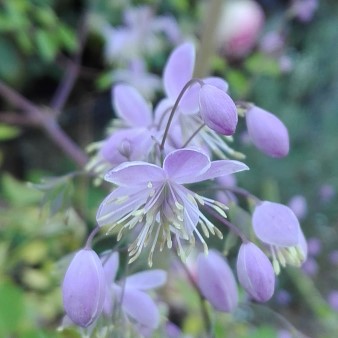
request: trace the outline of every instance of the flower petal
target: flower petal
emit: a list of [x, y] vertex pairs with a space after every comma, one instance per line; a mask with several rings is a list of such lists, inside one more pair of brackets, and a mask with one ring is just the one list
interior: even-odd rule
[[158, 309], [155, 303], [150, 296], [143, 292], [139, 290], [133, 288], [125, 287], [122, 292], [122, 288], [115, 286], [114, 288], [118, 301], [122, 295], [123, 299], [122, 300], [122, 307], [126, 314], [140, 324], [147, 327], [154, 329], [158, 327], [160, 318]]
[[195, 182], [195, 177], [205, 172], [210, 166], [210, 161], [207, 155], [197, 150], [191, 149], [179, 149], [173, 151], [167, 155], [165, 159], [163, 164], [163, 168], [168, 177], [177, 183], [181, 184], [184, 183], [190, 183]]
[[165, 180], [165, 175], [163, 169], [155, 165], [146, 162], [138, 161], [134, 161], [132, 162], [127, 162], [123, 163], [111, 170], [105, 175], [104, 179], [115, 184], [120, 186], [141, 185], [146, 185], [150, 182], [157, 182]]
[[193, 43], [184, 43], [176, 48], [171, 54], [165, 66], [163, 77], [164, 83], [164, 88], [167, 96], [173, 100], [175, 100], [186, 83], [192, 78], [193, 74], [194, 67], [195, 61], [195, 49]]
[[152, 122], [152, 115], [151, 110], [148, 104], [145, 100], [135, 88], [129, 85], [125, 84], [117, 84], [113, 89], [113, 105], [116, 111], [116, 114], [127, 123], [127, 125], [134, 127], [144, 127], [149, 126]]
[[194, 182], [198, 182], [223, 176], [228, 175], [245, 170], [249, 170], [249, 168], [243, 163], [239, 161], [233, 160], [219, 160], [217, 161], [213, 161], [210, 166], [208, 170], [202, 174], [196, 177], [195, 178]]
[[203, 78], [203, 82], [206, 84], [211, 85], [218, 88], [219, 89], [225, 92], [227, 92], [229, 87], [228, 83], [223, 79], [219, 77], [206, 77], [208, 78]]
[[106, 280], [108, 284], [112, 283], [115, 280], [116, 276], [119, 266], [119, 253], [117, 252], [109, 252], [109, 253], [101, 257], [101, 260], [103, 264], [103, 268], [105, 273]]
[[291, 209], [284, 205], [277, 203], [265, 201], [255, 208], [252, 220], [254, 232], [259, 239], [266, 244], [286, 247], [298, 245], [300, 240], [300, 226], [298, 220]]
[[160, 287], [166, 283], [167, 278], [167, 274], [165, 271], [161, 270], [148, 270], [150, 271], [145, 271], [134, 274], [126, 278], [126, 287], [130, 288], [134, 288], [138, 290], [144, 290], [153, 289], [159, 287]]

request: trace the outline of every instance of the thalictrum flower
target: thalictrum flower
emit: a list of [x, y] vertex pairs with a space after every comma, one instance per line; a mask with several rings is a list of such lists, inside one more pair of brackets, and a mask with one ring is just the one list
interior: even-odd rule
[[65, 275], [62, 287], [63, 302], [66, 313], [73, 323], [82, 327], [87, 327], [99, 317], [103, 308], [105, 293], [105, 276], [101, 262], [97, 254], [92, 249], [81, 249], [74, 257], [69, 266]]
[[258, 107], [254, 106], [246, 112], [246, 123], [249, 135], [254, 145], [265, 154], [269, 156], [278, 158], [286, 156], [289, 151], [289, 138], [287, 129], [281, 120], [274, 115]]
[[[174, 125], [170, 127], [171, 140], [174, 148], [179, 148], [189, 143], [189, 146], [195, 146], [214, 153], [220, 158], [226, 159], [228, 155], [242, 157], [228, 146], [229, 137], [224, 137], [218, 134], [219, 131], [223, 134], [227, 135], [232, 134], [237, 122], [237, 114], [235, 105], [227, 93], [228, 86], [227, 82], [218, 77], [208, 77], [201, 79], [196, 79], [185, 92], [179, 102], [177, 110], [175, 113], [176, 117]], [[173, 107], [176, 100], [187, 83], [192, 80], [195, 61], [195, 46], [191, 43], [187, 42], [175, 48], [169, 57], [164, 70], [163, 76], [164, 90], [167, 97], [161, 101], [163, 108], [162, 114], [168, 114], [169, 109]], [[217, 98], [216, 102], [208, 105], [210, 109], [206, 109], [206, 102], [211, 103], [214, 98], [209, 92], [216, 93]], [[205, 88], [201, 92], [201, 86]]]
[[232, 271], [225, 259], [215, 250], [210, 250], [207, 256], [203, 253], [199, 254], [197, 261], [197, 284], [202, 294], [211, 304], [216, 310], [224, 312], [230, 312], [237, 306], [238, 300], [238, 294], [237, 285]]
[[267, 257], [262, 250], [252, 243], [243, 243], [239, 250], [237, 261], [237, 275], [240, 283], [243, 287], [256, 301], [265, 302], [271, 298], [274, 292], [275, 280], [275, 274], [272, 265]]
[[151, 243], [149, 258], [149, 264], [152, 265], [152, 257], [157, 241], [162, 251], [166, 243], [168, 248], [172, 248], [172, 238], [176, 241], [178, 254], [184, 259], [185, 257], [181, 241], [186, 240], [193, 246], [196, 235], [204, 246], [206, 252], [207, 246], [197, 226], [200, 225], [203, 233], [207, 238], [210, 233], [223, 237], [221, 233], [206, 217], [199, 209], [199, 205], [208, 205], [225, 217], [226, 206], [218, 202], [200, 195], [186, 188], [183, 184], [195, 183], [248, 169], [246, 165], [238, 161], [222, 160], [211, 162], [207, 155], [194, 149], [179, 149], [168, 154], [165, 158], [162, 167], [141, 161], [129, 162], [124, 163], [113, 169], [104, 176], [106, 180], [118, 186], [100, 205], [97, 215], [97, 221], [100, 226], [111, 224], [108, 232], [116, 228], [120, 229], [117, 239], [121, 239], [122, 231], [134, 229], [139, 224], [140, 230], [136, 240], [129, 246], [130, 262], [134, 261], [140, 254], [143, 247]]
[[122, 315], [126, 318], [130, 318], [134, 324], [144, 331], [154, 330], [158, 327], [160, 318], [158, 307], [151, 297], [145, 292], [162, 286], [166, 283], [167, 273], [162, 270], [152, 270], [139, 272], [128, 277], [119, 284], [116, 280], [116, 277], [119, 265], [119, 257], [118, 253], [114, 253], [102, 256], [103, 267], [105, 274], [107, 286], [105, 299], [104, 314], [108, 317], [112, 317], [114, 309], [121, 305]]
[[135, 88], [126, 84], [118, 84], [113, 89], [113, 105], [118, 118], [115, 122], [115, 127], [110, 137], [98, 145], [100, 149], [97, 155], [88, 166], [88, 169], [95, 167], [100, 171], [117, 165], [123, 162], [133, 160], [142, 160], [146, 159], [153, 146], [155, 138], [159, 135], [159, 131], [155, 127], [151, 107]]
[[265, 201], [255, 207], [252, 220], [254, 232], [259, 239], [270, 247], [273, 261], [273, 266], [275, 270], [276, 274], [278, 274], [280, 270], [280, 265], [284, 266], [288, 264], [296, 266], [300, 266], [306, 259], [307, 255], [307, 244], [297, 218], [291, 209], [284, 205], [277, 203]]

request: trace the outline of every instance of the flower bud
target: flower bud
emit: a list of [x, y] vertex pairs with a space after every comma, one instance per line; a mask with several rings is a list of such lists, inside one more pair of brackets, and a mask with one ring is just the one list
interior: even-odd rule
[[274, 115], [258, 107], [253, 107], [246, 112], [246, 123], [249, 135], [254, 145], [265, 154], [269, 156], [278, 158], [286, 156], [289, 151], [289, 138], [287, 129], [283, 123]]
[[200, 114], [204, 122], [208, 127], [217, 132], [224, 135], [230, 135], [234, 134], [237, 125], [238, 119], [237, 111], [235, 104], [228, 94], [222, 90], [212, 85], [204, 84], [200, 90], [199, 95]]
[[271, 298], [274, 292], [275, 280], [274, 270], [271, 263], [262, 250], [252, 243], [243, 243], [239, 250], [237, 262], [237, 274], [240, 283], [243, 287], [256, 301], [265, 302]]
[[227, 263], [219, 253], [211, 249], [208, 254], [209, 255], [199, 254], [197, 261], [197, 283], [203, 296], [207, 299], [216, 310], [224, 312], [230, 312], [237, 306], [238, 300], [238, 292], [236, 282], [232, 271]]
[[105, 281], [105, 276], [101, 261], [96, 253], [90, 249], [82, 249], [75, 255], [68, 268], [62, 286], [63, 302], [65, 310], [69, 318], [77, 325], [84, 327], [88, 327], [101, 314], [103, 306], [106, 288]]

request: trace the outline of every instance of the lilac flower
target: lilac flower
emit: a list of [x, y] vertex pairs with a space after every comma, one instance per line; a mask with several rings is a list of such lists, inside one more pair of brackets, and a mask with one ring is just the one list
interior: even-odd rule
[[136, 239], [129, 247], [130, 262], [134, 261], [140, 254], [143, 247], [150, 243], [149, 265], [152, 265], [152, 257], [157, 241], [160, 245], [160, 251], [166, 244], [168, 248], [172, 248], [172, 237], [176, 241], [178, 254], [184, 259], [185, 255], [182, 247], [181, 240], [186, 240], [193, 246], [196, 235], [204, 246], [205, 251], [207, 251], [207, 245], [196, 225], [200, 225], [204, 236], [209, 237], [209, 232], [222, 237], [221, 233], [204, 215], [199, 209], [198, 205], [206, 205], [212, 208], [225, 218], [225, 206], [214, 200], [199, 195], [184, 187], [183, 184], [195, 183], [248, 169], [246, 165], [238, 161], [222, 160], [211, 162], [206, 154], [193, 149], [179, 149], [168, 154], [165, 158], [162, 167], [152, 164], [139, 161], [123, 163], [106, 174], [104, 179], [118, 186], [102, 203], [97, 214], [97, 221], [100, 226], [111, 224], [108, 232], [116, 228], [120, 230], [117, 238], [120, 239], [124, 230], [133, 229], [139, 224], [140, 231]]
[[97, 155], [87, 166], [88, 169], [97, 168], [101, 171], [126, 161], [135, 160], [142, 160], [146, 159], [154, 143], [154, 138], [158, 137], [160, 133], [155, 127], [151, 108], [144, 98], [140, 95], [138, 91], [131, 86], [126, 84], [119, 84], [114, 87], [113, 92], [113, 105], [115, 109], [118, 120], [114, 120], [118, 128], [113, 130], [111, 136], [100, 144], [100, 149]]
[[[226, 158], [225, 153], [233, 156], [240, 155], [227, 145], [227, 139], [220, 136], [217, 132], [227, 135], [232, 134], [237, 124], [237, 114], [235, 105], [227, 93], [228, 85], [224, 80], [218, 77], [210, 77], [197, 80], [187, 89], [179, 103], [176, 122], [175, 131], [173, 138], [177, 147], [180, 147], [189, 140], [189, 145], [209, 149], [221, 158]], [[175, 102], [185, 85], [192, 79], [195, 62], [195, 49], [192, 43], [184, 43], [176, 48], [169, 57], [164, 70], [163, 76], [164, 90], [167, 97], [163, 101], [165, 102], [164, 107], [173, 107]], [[191, 136], [195, 131], [199, 132], [191, 140]], [[213, 102], [214, 94], [217, 96], [217, 101]], [[209, 127], [203, 127], [206, 123]]]
[[307, 259], [307, 246], [305, 238], [301, 229], [297, 218], [290, 208], [281, 204], [267, 201], [265, 201], [255, 207], [252, 220], [254, 232], [259, 239], [270, 247], [273, 261], [273, 266], [277, 275], [280, 270], [280, 265], [284, 267], [287, 264], [299, 266]]
[[237, 274], [240, 283], [247, 292], [256, 300], [260, 302], [266, 302], [271, 298], [274, 292], [275, 280], [274, 270], [269, 260], [262, 250], [252, 243], [243, 243], [239, 250], [237, 262]]
[[289, 151], [289, 138], [287, 129], [283, 123], [274, 115], [256, 106], [246, 111], [246, 123], [249, 135], [252, 141], [257, 148], [267, 155], [273, 157], [283, 157], [287, 155]]
[[113, 253], [102, 257], [103, 267], [107, 286], [105, 298], [104, 315], [111, 319], [114, 310], [121, 306], [123, 316], [132, 320], [137, 329], [143, 332], [149, 332], [157, 328], [159, 324], [160, 318], [158, 307], [149, 295], [145, 291], [151, 290], [160, 287], [165, 284], [167, 277], [166, 272], [162, 270], [152, 270], [139, 272], [126, 278], [120, 285], [116, 281], [116, 277], [119, 265], [119, 257], [118, 253]]
[[62, 287], [63, 303], [68, 317], [77, 325], [83, 327], [87, 327], [97, 319], [102, 312], [105, 294], [105, 277], [101, 261], [94, 251], [90, 249], [82, 249], [76, 254], [71, 262], [65, 275]]
[[230, 312], [237, 306], [238, 300], [238, 294], [237, 285], [232, 271], [225, 259], [215, 250], [210, 250], [208, 255], [200, 254], [197, 259], [197, 284], [202, 294], [211, 304], [216, 310], [223, 312]]

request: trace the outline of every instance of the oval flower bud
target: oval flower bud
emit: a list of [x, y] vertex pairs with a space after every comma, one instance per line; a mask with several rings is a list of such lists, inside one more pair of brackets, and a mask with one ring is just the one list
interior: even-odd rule
[[213, 130], [221, 134], [226, 135], [230, 135], [234, 134], [237, 125], [238, 119], [237, 110], [235, 104], [228, 94], [224, 91], [212, 85], [204, 84], [199, 92], [199, 99], [200, 113], [203, 120], [206, 125]]
[[249, 135], [254, 145], [265, 154], [269, 156], [278, 158], [286, 156], [289, 151], [289, 138], [287, 129], [283, 123], [274, 115], [258, 107], [253, 107], [246, 112], [246, 124]]
[[62, 287], [63, 302], [65, 310], [69, 318], [76, 324], [82, 327], [88, 327], [101, 314], [103, 306], [106, 288], [105, 279], [105, 274], [100, 260], [97, 254], [92, 249], [82, 249], [75, 255], [66, 272]]
[[275, 282], [275, 274], [271, 263], [262, 250], [252, 243], [243, 243], [239, 250], [237, 261], [237, 274], [240, 283], [243, 287], [256, 301], [265, 302], [271, 298], [274, 292]]
[[224, 258], [217, 252], [211, 249], [208, 254], [209, 255], [199, 254], [197, 261], [197, 284], [202, 294], [211, 304], [216, 310], [224, 312], [230, 312], [237, 306], [238, 300], [238, 294], [237, 285], [232, 271]]

